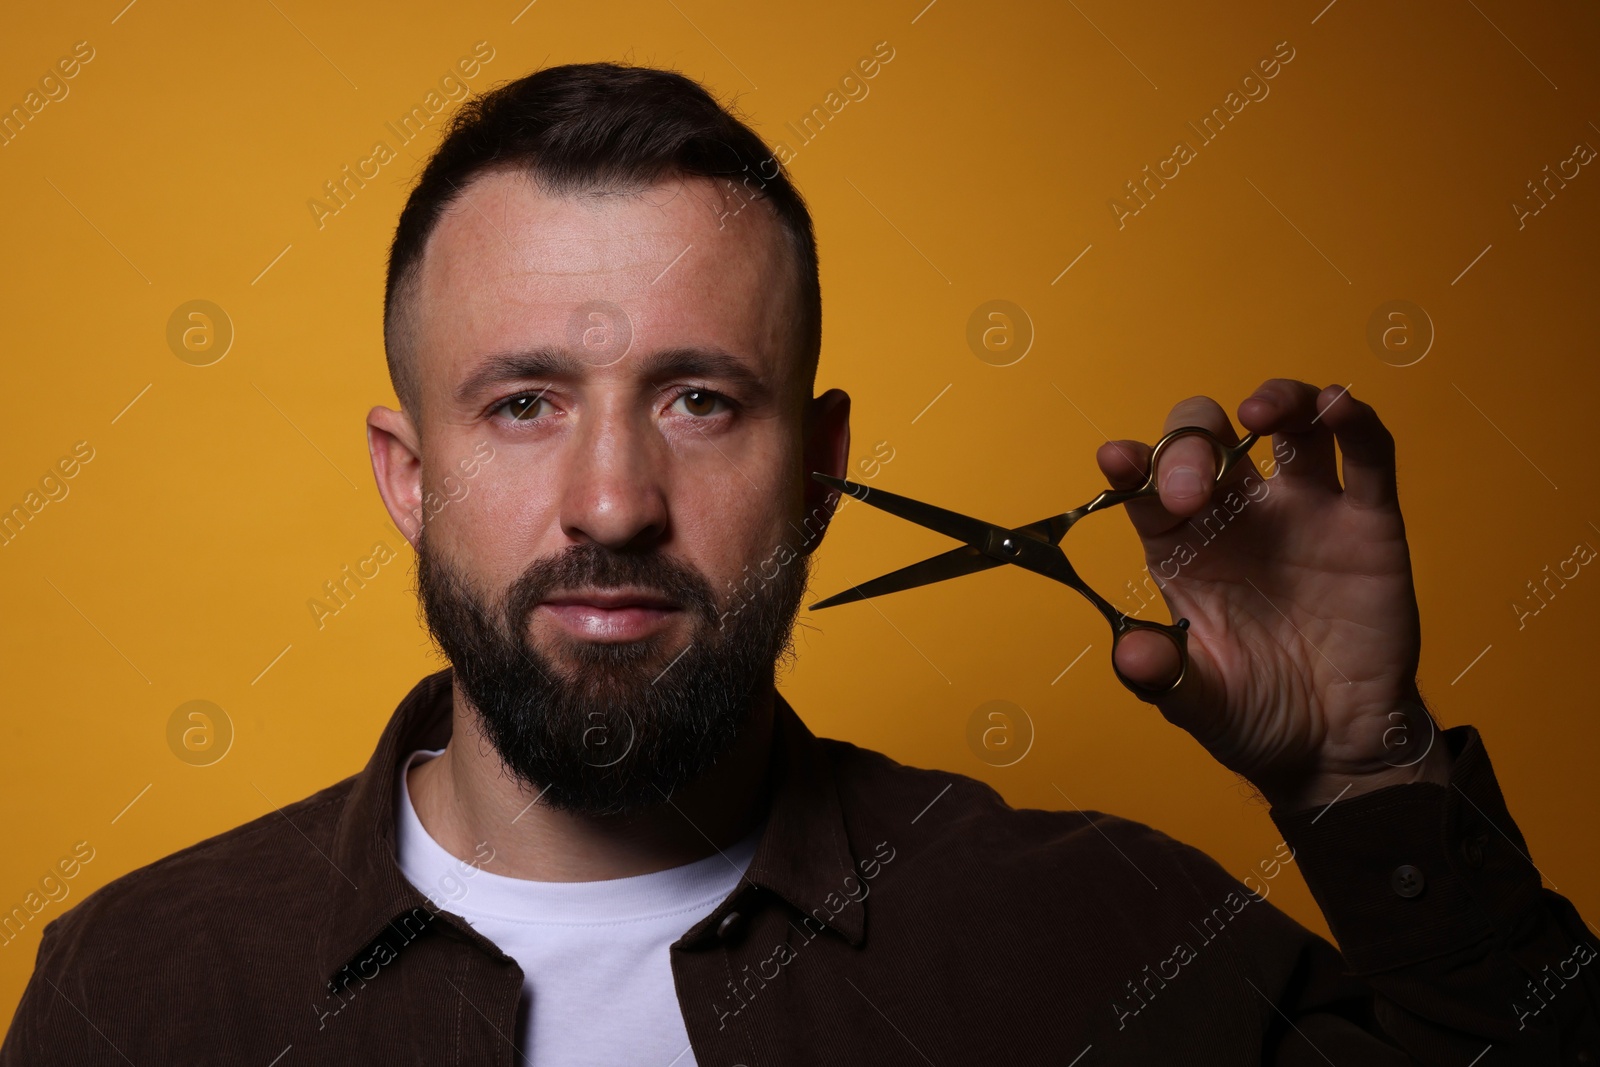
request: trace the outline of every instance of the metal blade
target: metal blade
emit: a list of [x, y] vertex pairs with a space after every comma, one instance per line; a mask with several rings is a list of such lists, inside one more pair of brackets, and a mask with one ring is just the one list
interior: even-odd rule
[[880, 509], [973, 546], [983, 546], [995, 532], [1003, 536], [1012, 531], [967, 516], [882, 490], [835, 478], [813, 471], [814, 479]]
[[[808, 609], [818, 610], [984, 571], [1006, 562], [990, 557], [970, 543], [901, 568], [814, 603]], [[964, 524], [974, 524], [986, 539], [992, 527], [963, 516], [878, 490], [814, 473], [813, 478], [869, 503], [876, 501], [885, 510], [952, 536], [962, 536], [921, 520], [930, 511], [953, 518]], [[1013, 532], [1058, 544], [1068, 528], [1062, 515], [1053, 515], [1018, 528]], [[904, 514], [907, 505], [914, 514]]]
[[845, 591], [810, 605], [811, 611], [938, 582], [1002, 565], [1000, 561], [987, 557], [971, 546], [962, 546], [863, 583]]

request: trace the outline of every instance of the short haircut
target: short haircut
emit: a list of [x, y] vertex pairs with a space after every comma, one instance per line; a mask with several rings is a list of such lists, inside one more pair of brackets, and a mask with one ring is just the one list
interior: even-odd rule
[[701, 177], [738, 183], [729, 195], [768, 202], [787, 237], [797, 268], [800, 342], [806, 382], [814, 384], [821, 343], [821, 298], [816, 244], [810, 215], [801, 196], [770, 149], [755, 132], [718, 103], [699, 83], [673, 71], [608, 63], [586, 63], [550, 67], [498, 87], [467, 102], [450, 121], [443, 140], [426, 165], [399, 218], [388, 261], [384, 315], [384, 342], [391, 381], [404, 409], [416, 411], [421, 393], [415, 367], [419, 281], [424, 249], [444, 210], [483, 172], [509, 168], [526, 174], [552, 195], [574, 195], [589, 191], [635, 189], [675, 177]]

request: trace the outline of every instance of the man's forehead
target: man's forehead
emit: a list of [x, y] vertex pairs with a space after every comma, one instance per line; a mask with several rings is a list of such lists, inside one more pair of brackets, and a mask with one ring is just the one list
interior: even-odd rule
[[618, 190], [584, 190], [565, 195], [547, 193], [524, 173], [500, 170], [476, 178], [442, 214], [423, 259], [423, 282], [438, 291], [480, 286], [490, 278], [589, 277], [608, 274], [625, 283], [640, 274], [650, 284], [692, 244], [702, 244], [719, 259], [742, 262], [748, 270], [773, 267], [774, 235], [766, 210], [740, 211], [745, 204], [738, 193], [710, 179], [674, 178], [646, 187]]
[[440, 220], [424, 253], [418, 287], [422, 362], [433, 364], [424, 377], [456, 380], [486, 354], [538, 342], [559, 344], [575, 315], [598, 300], [620, 311], [645, 344], [657, 346], [708, 344], [768, 363], [795, 349], [796, 298], [794, 260], [771, 208], [710, 179], [676, 178], [632, 190], [549, 194], [522, 172], [491, 171], [468, 184]]

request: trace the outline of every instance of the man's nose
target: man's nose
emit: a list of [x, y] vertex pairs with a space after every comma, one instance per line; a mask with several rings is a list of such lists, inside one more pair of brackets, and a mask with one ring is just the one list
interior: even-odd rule
[[664, 464], [666, 457], [664, 445], [646, 417], [629, 412], [615, 411], [595, 414], [573, 439], [561, 512], [563, 532], [573, 540], [589, 540], [613, 549], [644, 546], [664, 537], [668, 524]]

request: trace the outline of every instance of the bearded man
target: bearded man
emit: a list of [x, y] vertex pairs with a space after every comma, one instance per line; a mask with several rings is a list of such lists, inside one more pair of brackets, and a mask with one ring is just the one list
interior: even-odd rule
[[[1115, 664], [1170, 720], [1263, 793], [1285, 842], [1259, 875], [1238, 881], [1207, 857], [1140, 824], [1098, 813], [1013, 810], [986, 784], [814, 736], [775, 688], [814, 552], [838, 498], [810, 473], [842, 477], [849, 453], [849, 397], [814, 388], [822, 337], [817, 247], [806, 206], [761, 139], [688, 78], [648, 68], [589, 63], [543, 70], [472, 100], [456, 118], [403, 209], [389, 259], [384, 341], [399, 409], [373, 408], [366, 423], [382, 503], [416, 548], [420, 602], [451, 668], [422, 680], [393, 713], [365, 770], [310, 797], [112, 881], [49, 925], [0, 1064], [224, 1063], [621, 1064], [1366, 1064], [1587, 1063], [1600, 1054], [1594, 938], [1566, 900], [1543, 888], [1472, 727], [1439, 733], [1420, 759], [1395, 760], [1386, 739], [1399, 723], [1420, 740], [1435, 728], [1417, 693], [1419, 619], [1395, 485], [1395, 443], [1372, 409], [1343, 390], [1272, 379], [1236, 407], [1239, 423], [1295, 458], [1161, 589], [1174, 613], [1191, 620], [1187, 672], [1151, 633], [1118, 644]], [[1151, 562], [1172, 558], [1184, 522], [1236, 487], [1200, 438], [1180, 438], [1163, 458], [1159, 495], [1128, 508]], [[1313, 935], [1267, 902], [1264, 880], [1291, 862], [1302, 870], [1341, 947]], [[1223, 407], [1205, 397], [1178, 402], [1166, 422], [1239, 439]], [[1124, 440], [1099, 450], [1112, 485], [1138, 485], [1151, 447]]]

